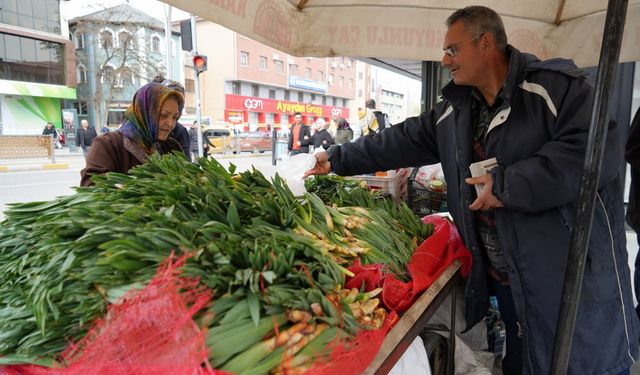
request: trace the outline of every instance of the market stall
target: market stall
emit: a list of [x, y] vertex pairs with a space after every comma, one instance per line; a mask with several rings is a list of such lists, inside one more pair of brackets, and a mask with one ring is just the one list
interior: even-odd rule
[[0, 363], [5, 373], [127, 373], [149, 371], [156, 373], [214, 373], [219, 370], [241, 374], [286, 373], [327, 373], [327, 368], [340, 369], [341, 373], [360, 373], [370, 365], [383, 372], [400, 354], [459, 276], [468, 273], [471, 259], [450, 221], [437, 217], [422, 222], [405, 206], [364, 188], [360, 182], [334, 177], [318, 177], [307, 184], [309, 192], [296, 197], [277, 175], [271, 182], [256, 170], [238, 174], [219, 165], [215, 160], [201, 159], [197, 165], [173, 156], [156, 158], [131, 171], [131, 175], [112, 174], [96, 177], [94, 187], [80, 188], [76, 194], [51, 201], [20, 204], [10, 207], [0, 227], [0, 270], [5, 280], [0, 286]]

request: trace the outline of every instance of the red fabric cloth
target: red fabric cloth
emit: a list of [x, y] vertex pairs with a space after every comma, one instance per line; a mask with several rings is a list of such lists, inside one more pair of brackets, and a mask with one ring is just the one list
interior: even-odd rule
[[455, 259], [461, 261], [461, 273], [465, 278], [470, 272], [472, 260], [471, 255], [464, 245], [454, 224], [440, 215], [431, 215], [423, 218], [423, 222], [434, 224], [434, 232], [415, 251], [407, 267], [411, 280], [407, 282], [400, 281], [391, 274], [385, 272], [385, 266], [380, 264], [362, 265], [358, 260], [348, 269], [355, 274], [346, 281], [346, 288], [359, 288], [364, 284], [367, 292], [377, 287], [383, 287], [382, 300], [386, 307], [399, 313], [406, 311], [424, 290], [428, 288]]

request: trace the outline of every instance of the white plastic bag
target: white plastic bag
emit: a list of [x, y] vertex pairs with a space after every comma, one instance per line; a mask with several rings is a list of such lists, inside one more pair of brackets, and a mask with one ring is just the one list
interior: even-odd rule
[[316, 162], [315, 156], [307, 153], [301, 153], [291, 157], [282, 164], [277, 167], [276, 171], [286, 182], [293, 194], [297, 196], [303, 195], [306, 191], [303, 177], [305, 172], [315, 166]]

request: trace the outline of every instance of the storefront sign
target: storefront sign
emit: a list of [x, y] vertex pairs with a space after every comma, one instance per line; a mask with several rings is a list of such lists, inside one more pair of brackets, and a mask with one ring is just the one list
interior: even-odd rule
[[0, 80], [0, 94], [19, 95], [25, 96], [44, 97], [68, 99], [76, 99], [76, 89], [74, 88], [58, 85], [34, 83], [30, 82], [25, 82], [5, 80]]
[[316, 92], [326, 93], [327, 89], [327, 85], [324, 83], [319, 81], [315, 81], [310, 79], [306, 79], [294, 76], [289, 76], [289, 87], [301, 88], [309, 90], [318, 91]]
[[322, 117], [326, 118], [337, 117], [349, 118], [349, 109], [344, 107], [337, 107], [286, 101], [262, 98], [256, 98], [230, 94], [226, 94], [226, 109], [227, 121], [234, 122], [231, 117], [243, 119], [245, 111], [264, 113], [285, 114], [290, 115], [298, 111], [305, 116]]
[[227, 120], [232, 123], [236, 124], [243, 123], [244, 117], [244, 116], [243, 112], [239, 111], [226, 111], [227, 113]]

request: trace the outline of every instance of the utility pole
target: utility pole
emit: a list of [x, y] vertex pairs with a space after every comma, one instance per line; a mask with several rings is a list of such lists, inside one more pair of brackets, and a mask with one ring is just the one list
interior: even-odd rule
[[166, 3], [164, 7], [165, 17], [165, 35], [166, 53], [165, 60], [166, 72], [165, 77], [173, 80], [172, 73], [172, 55], [171, 32], [171, 18], [172, 6]]
[[[195, 99], [196, 105], [197, 126], [198, 154], [199, 157], [203, 157], [204, 150], [203, 147], [203, 140], [201, 126], [201, 108], [200, 91], [199, 72], [196, 66], [194, 66]], [[196, 57], [197, 53], [196, 19], [194, 15], [191, 15], [191, 24], [192, 46], [192, 56]]]

